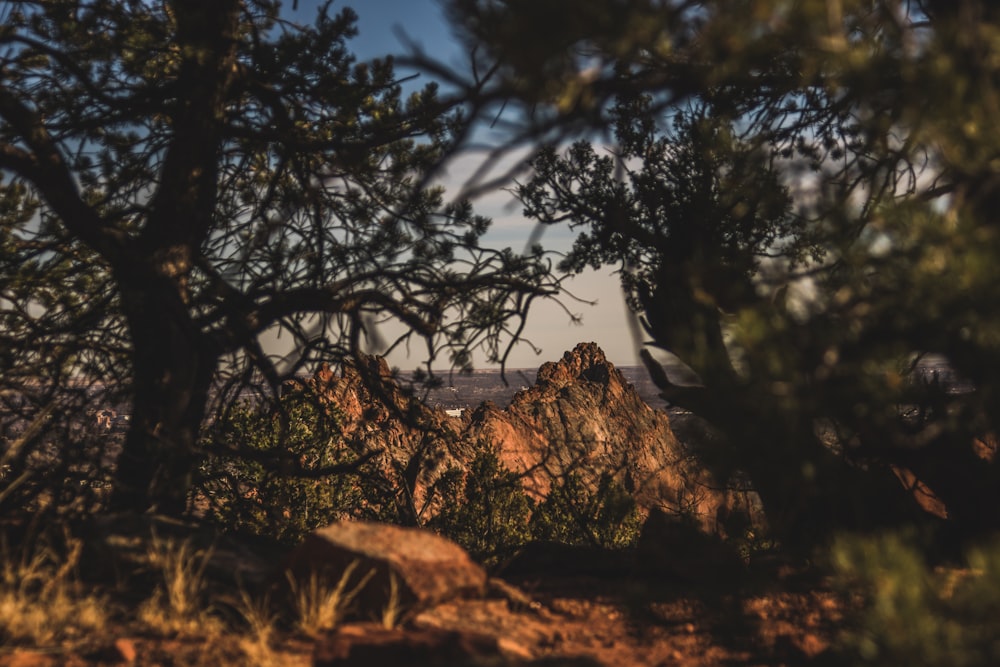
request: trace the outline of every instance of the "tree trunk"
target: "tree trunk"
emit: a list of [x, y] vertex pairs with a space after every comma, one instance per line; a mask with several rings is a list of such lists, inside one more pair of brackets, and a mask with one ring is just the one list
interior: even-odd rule
[[197, 443], [217, 358], [188, 312], [181, 289], [168, 278], [148, 276], [141, 280], [122, 280], [122, 299], [132, 336], [133, 348], [133, 400], [131, 424], [116, 468], [110, 504], [111, 511], [144, 512], [149, 511], [176, 516], [185, 512], [193, 475], [198, 464]]

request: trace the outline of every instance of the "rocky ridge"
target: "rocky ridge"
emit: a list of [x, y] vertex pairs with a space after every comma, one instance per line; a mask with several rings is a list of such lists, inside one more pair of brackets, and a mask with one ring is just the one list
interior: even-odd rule
[[595, 343], [581, 343], [557, 361], [542, 365], [534, 385], [517, 393], [506, 409], [487, 402], [458, 419], [425, 404], [403, 391], [395, 382], [384, 358], [365, 357], [359, 366], [346, 366], [339, 376], [324, 366], [309, 383], [342, 412], [344, 436], [385, 452], [397, 470], [404, 470], [419, 505], [436, 478], [450, 466], [466, 467], [478, 445], [490, 447], [506, 467], [522, 476], [523, 488], [537, 499], [543, 499], [555, 483], [571, 472], [592, 486], [604, 475], [611, 474], [634, 496], [640, 508], [691, 518], [704, 532], [721, 534], [757, 521], [755, 494], [716, 479], [699, 463], [696, 453], [675, 438], [668, 414], [647, 405]]

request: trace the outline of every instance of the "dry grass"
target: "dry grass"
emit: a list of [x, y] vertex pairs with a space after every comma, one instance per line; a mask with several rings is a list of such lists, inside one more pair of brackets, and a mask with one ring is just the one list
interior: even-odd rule
[[316, 637], [337, 627], [355, 599], [376, 573], [372, 569], [360, 579], [356, 585], [350, 587], [353, 575], [359, 564], [356, 560], [345, 569], [335, 586], [331, 586], [327, 579], [312, 571], [306, 581], [300, 581], [290, 572], [286, 573], [290, 585], [297, 630], [310, 637]]
[[205, 570], [211, 557], [211, 550], [196, 549], [189, 541], [162, 540], [154, 536], [150, 544], [147, 556], [151, 566], [160, 571], [162, 578], [161, 584], [152, 597], [139, 607], [139, 620], [149, 629], [164, 634], [199, 635], [215, 634], [222, 630], [222, 624], [211, 612], [211, 607], [206, 605], [205, 598], [206, 579]]
[[383, 627], [388, 630], [394, 629], [402, 621], [404, 614], [404, 607], [398, 579], [394, 572], [390, 572], [389, 577], [389, 592], [387, 605], [383, 608], [380, 621]]
[[37, 544], [14, 555], [5, 545], [0, 554], [0, 644], [30, 645], [36, 647], [72, 646], [84, 642], [106, 626], [108, 621], [107, 600], [91, 592], [86, 592], [76, 577], [76, 569], [82, 549], [82, 541], [67, 538], [67, 553], [61, 555], [49, 546]]
[[248, 665], [252, 665], [256, 667], [278, 667], [286, 663], [279, 652], [275, 651], [269, 643], [263, 643], [257, 639], [247, 637], [243, 637], [239, 644]]
[[255, 599], [244, 589], [240, 587], [238, 599], [231, 605], [243, 622], [244, 628], [239, 644], [249, 664], [265, 667], [270, 667], [283, 664], [272, 645], [275, 633], [277, 617], [272, 610], [268, 596]]
[[250, 637], [261, 640], [265, 644], [269, 642], [274, 631], [277, 618], [271, 608], [270, 601], [267, 596], [256, 600], [241, 588], [237, 602], [233, 606], [243, 621]]

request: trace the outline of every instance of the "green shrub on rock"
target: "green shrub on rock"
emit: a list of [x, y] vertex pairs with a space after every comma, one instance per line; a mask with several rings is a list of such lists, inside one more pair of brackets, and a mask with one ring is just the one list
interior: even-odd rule
[[453, 466], [439, 478], [434, 489], [440, 503], [440, 509], [427, 525], [461, 545], [477, 560], [489, 566], [496, 564], [530, 540], [529, 521], [533, 505], [522, 489], [520, 477], [506, 468], [494, 452], [481, 445], [466, 472]]
[[309, 531], [345, 517], [357, 515], [366, 504], [361, 469], [348, 473], [344, 471], [360, 461], [359, 455], [344, 443], [339, 434], [340, 417], [336, 408], [305, 390], [297, 390], [282, 397], [278, 410], [263, 410], [250, 405], [241, 405], [212, 428], [210, 449], [214, 454], [203, 467], [204, 492], [210, 506], [210, 516], [228, 529], [292, 543], [299, 542]]
[[560, 484], [552, 488], [548, 496], [536, 509], [532, 517], [530, 526], [533, 539], [576, 545], [588, 545], [606, 548], [624, 548], [636, 544], [643, 521], [634, 499], [614, 477], [607, 473], [602, 475], [595, 490], [590, 490], [577, 473], [567, 473]]

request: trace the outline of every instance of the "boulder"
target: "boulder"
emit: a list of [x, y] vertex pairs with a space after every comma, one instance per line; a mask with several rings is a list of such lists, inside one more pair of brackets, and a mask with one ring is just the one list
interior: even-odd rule
[[303, 581], [315, 574], [335, 585], [352, 563], [356, 563], [348, 590], [370, 574], [370, 578], [356, 598], [354, 611], [359, 618], [377, 618], [389, 605], [396, 605], [405, 612], [410, 613], [459, 596], [481, 595], [486, 591], [487, 575], [458, 544], [426, 530], [362, 521], [343, 521], [314, 531], [290, 555], [288, 569], [297, 580]]

